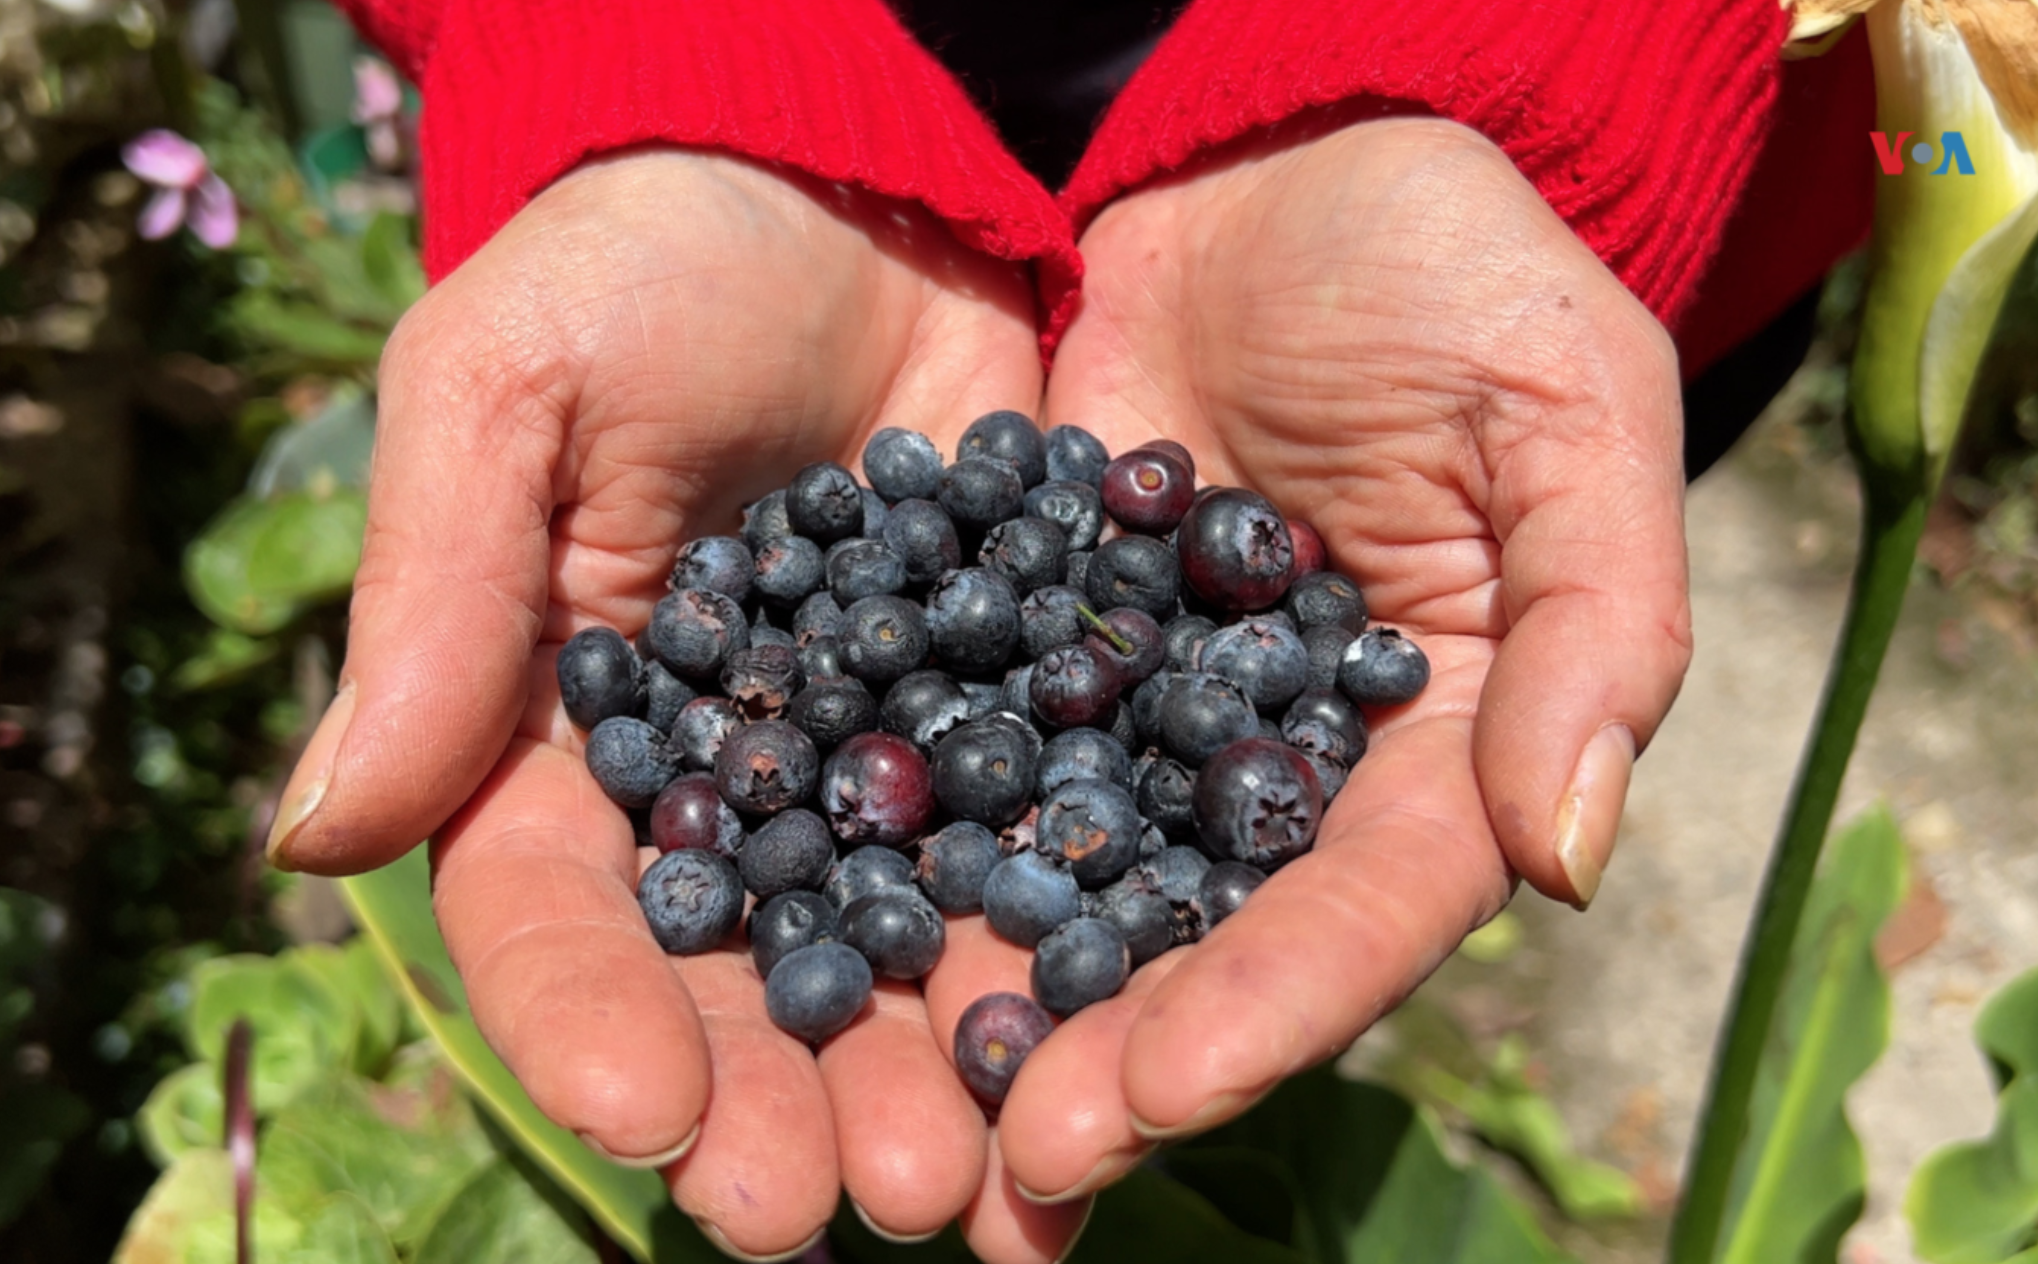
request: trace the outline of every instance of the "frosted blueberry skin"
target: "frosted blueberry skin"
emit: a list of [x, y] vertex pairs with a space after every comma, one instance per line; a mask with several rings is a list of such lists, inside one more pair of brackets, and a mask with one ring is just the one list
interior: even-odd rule
[[1140, 812], [1147, 820], [1172, 837], [1185, 839], [1195, 836], [1193, 809], [1196, 774], [1177, 760], [1162, 756], [1149, 763], [1138, 782], [1136, 800]]
[[840, 603], [847, 605], [866, 597], [898, 593], [907, 586], [908, 576], [905, 561], [888, 545], [879, 539], [853, 539], [843, 543], [827, 555], [825, 565], [828, 588]]
[[1079, 727], [1063, 731], [1046, 742], [1042, 749], [1036, 776], [1036, 792], [1043, 801], [1064, 785], [1076, 780], [1093, 779], [1110, 782], [1129, 790], [1134, 787], [1132, 758], [1124, 746], [1108, 732], [1090, 727]]
[[1335, 688], [1344, 653], [1355, 639], [1354, 633], [1338, 625], [1332, 624], [1309, 629], [1301, 634], [1308, 659], [1308, 684], [1310, 688]]
[[768, 1015], [779, 1029], [815, 1045], [848, 1026], [869, 1000], [874, 984], [873, 971], [863, 956], [841, 942], [822, 942], [794, 950], [778, 961], [766, 981], [765, 998]]
[[840, 911], [859, 898], [888, 891], [915, 891], [915, 872], [913, 862], [897, 850], [879, 844], [856, 848], [834, 865], [824, 883], [823, 894]]
[[1200, 496], [1184, 516], [1177, 530], [1176, 541], [1184, 582], [1200, 598], [1226, 610], [1264, 610], [1277, 604], [1286, 593], [1293, 575], [1294, 547], [1285, 519], [1264, 497], [1241, 488], [1224, 488]]
[[1173, 551], [1162, 540], [1137, 535], [1120, 537], [1102, 544], [1090, 556], [1083, 584], [1093, 609], [1107, 611], [1124, 605], [1139, 609], [1158, 620], [1168, 620], [1176, 615], [1180, 591], [1181, 569]]
[[1393, 628], [1370, 627], [1347, 647], [1339, 665], [1337, 684], [1352, 701], [1365, 705], [1384, 706], [1401, 705], [1413, 700], [1429, 682], [1430, 670], [1426, 655], [1415, 643]]
[[848, 677], [816, 678], [793, 699], [785, 717], [808, 735], [820, 752], [828, 752], [854, 736], [875, 730], [879, 721], [879, 705], [862, 682]]
[[1018, 472], [1008, 463], [990, 458], [965, 456], [945, 469], [936, 493], [936, 501], [961, 530], [980, 534], [997, 524], [1019, 515], [1023, 509], [1024, 486]]
[[768, 816], [801, 803], [813, 794], [820, 774], [820, 759], [814, 743], [797, 726], [782, 720], [762, 720], [742, 726], [727, 737], [715, 759], [714, 778], [724, 800], [740, 812], [754, 816]]
[[774, 966], [789, 953], [812, 944], [834, 940], [838, 934], [838, 914], [836, 908], [820, 895], [807, 890], [794, 890], [763, 900], [752, 913], [748, 929], [752, 958], [760, 978], [768, 979]]
[[778, 488], [744, 509], [741, 531], [743, 539], [754, 555], [772, 540], [783, 539], [794, 534], [786, 510], [786, 491]]
[[962, 674], [989, 672], [1003, 667], [1021, 640], [1020, 596], [1010, 580], [993, 570], [979, 567], [946, 571], [927, 593], [924, 614], [928, 648], [944, 668]]
[[736, 869], [725, 859], [709, 851], [688, 849], [668, 852], [653, 863], [639, 880], [637, 891], [640, 906], [659, 946], [672, 955], [694, 955], [714, 949], [735, 930], [743, 913], [744, 891]]
[[1269, 871], [1311, 849], [1322, 817], [1322, 789], [1315, 772], [1301, 753], [1279, 742], [1255, 737], [1231, 744], [1207, 761], [1198, 773], [1194, 809], [1198, 836], [1205, 850], [1218, 859], [1241, 861]]
[[939, 804], [954, 816], [999, 830], [1019, 820], [1031, 805], [1038, 767], [1038, 737], [1023, 723], [1000, 723], [999, 714], [958, 727], [937, 744], [931, 763], [933, 789]]
[[909, 674], [893, 684], [887, 692], [880, 708], [880, 726], [883, 730], [906, 738], [927, 753], [948, 733], [969, 719], [970, 704], [960, 684], [944, 671], [924, 669]]
[[1110, 633], [1090, 625], [1084, 642], [1113, 668], [1124, 689], [1131, 689], [1151, 676], [1164, 665], [1166, 654], [1165, 636], [1159, 623], [1146, 612], [1130, 607], [1121, 607], [1106, 612], [1099, 617]]
[[927, 499], [903, 500], [892, 507], [883, 530], [883, 540], [901, 560], [909, 583], [918, 584], [931, 582], [944, 572], [961, 566], [962, 550], [954, 523], [940, 506]]
[[1026, 1058], [1054, 1029], [1054, 1018], [1030, 997], [1015, 993], [993, 993], [980, 997], [966, 1008], [958, 1021], [954, 1043], [955, 1066], [966, 1084], [985, 1104], [995, 1107], [1003, 1101]]
[[730, 536], [709, 536], [693, 539], [680, 548], [671, 572], [670, 585], [671, 589], [702, 588], [720, 592], [741, 604], [749, 598], [754, 578], [755, 557], [744, 540]]
[[1297, 697], [1284, 714], [1281, 723], [1282, 737], [1288, 744], [1305, 753], [1315, 753], [1348, 768], [1362, 757], [1367, 749], [1369, 737], [1363, 713], [1337, 689], [1311, 688]]
[[934, 494], [945, 462], [928, 436], [896, 427], [888, 427], [878, 431], [867, 442], [861, 455], [864, 475], [871, 488], [891, 504], [911, 499], [928, 499]]
[[682, 708], [697, 697], [695, 690], [655, 659], [645, 662], [647, 689], [646, 721], [662, 731], [670, 734]]
[[[749, 648], [732, 653], [723, 667], [720, 679], [723, 692], [749, 721], [781, 718], [791, 699], [804, 686], [804, 675], [789, 636], [774, 629], [753, 629], [753, 643]], [[758, 641], [767, 631], [779, 639], [765, 644]]]
[[1199, 898], [1206, 930], [1214, 927], [1239, 909], [1255, 889], [1265, 881], [1265, 874], [1250, 865], [1235, 861], [1225, 861], [1214, 865], [1204, 874], [1199, 891]]
[[835, 842], [824, 820], [805, 808], [793, 808], [771, 818], [743, 843], [736, 859], [745, 887], [762, 901], [793, 890], [819, 890], [835, 858]]
[[933, 780], [927, 760], [911, 742], [893, 733], [871, 732], [851, 737], [830, 754], [820, 776], [820, 805], [835, 835], [850, 846], [879, 845], [896, 848], [911, 842], [924, 830], [936, 807]]
[[846, 608], [839, 637], [842, 664], [847, 673], [871, 685], [886, 685], [925, 665], [930, 643], [922, 605], [894, 594], [864, 598]]
[[921, 841], [915, 871], [919, 886], [930, 902], [947, 913], [973, 913], [981, 910], [984, 885], [991, 870], [1003, 859], [995, 833], [983, 825], [968, 821], [955, 821]]
[[1031, 972], [1032, 990], [1043, 1008], [1064, 1019], [1093, 1003], [1117, 994], [1131, 972], [1130, 954], [1124, 936], [1113, 922], [1085, 916], [1066, 923], [1043, 938], [1038, 944]]
[[1076, 780], [1063, 785], [1042, 803], [1036, 827], [1036, 849], [1067, 862], [1079, 886], [1096, 890], [1119, 878], [1137, 860], [1144, 824], [1131, 794], [1121, 786], [1099, 780]]
[[706, 696], [696, 698], [681, 708], [672, 728], [671, 745], [680, 757], [683, 767], [690, 771], [711, 771], [716, 757], [724, 741], [744, 723], [741, 713], [727, 698]]
[[841, 910], [839, 939], [861, 953], [878, 975], [903, 980], [917, 979], [929, 972], [940, 958], [945, 942], [945, 926], [936, 908], [916, 891], [893, 891], [860, 897]]
[[1298, 633], [1273, 619], [1250, 618], [1217, 630], [1207, 638], [1199, 660], [1203, 671], [1219, 675], [1238, 685], [1253, 705], [1263, 712], [1280, 712], [1301, 693], [1308, 683], [1308, 652]]
[[1258, 718], [1246, 695], [1234, 683], [1209, 673], [1199, 672], [1181, 676], [1169, 686], [1159, 702], [1158, 723], [1163, 746], [1186, 767], [1198, 768], [1225, 746], [1258, 733]]
[[644, 720], [621, 716], [602, 721], [589, 734], [585, 748], [586, 765], [598, 785], [611, 800], [626, 808], [648, 808], [680, 770], [680, 759], [664, 735]]
[[1332, 572], [1320, 571], [1300, 576], [1292, 583], [1283, 603], [1283, 609], [1293, 619], [1297, 629], [1305, 633], [1318, 627], [1339, 626], [1355, 635], [1364, 631], [1368, 620], [1368, 609], [1359, 585], [1348, 577]]
[[965, 430], [958, 442], [958, 458], [980, 457], [1007, 463], [1018, 475], [1024, 488], [1031, 488], [1047, 478], [1045, 439], [1031, 418], [1016, 411], [1000, 410], [980, 416]]
[[1086, 431], [1074, 426], [1061, 425], [1049, 428], [1044, 438], [1046, 476], [1049, 480], [1082, 482], [1094, 488], [1101, 485], [1104, 470], [1110, 459], [1109, 451], [1102, 442]]
[[649, 683], [645, 665], [628, 642], [614, 629], [595, 627], [577, 633], [560, 650], [554, 664], [563, 706], [571, 723], [587, 731], [609, 718], [641, 714], [646, 705]]
[[1099, 543], [1105, 523], [1104, 503], [1095, 486], [1083, 481], [1050, 481], [1028, 490], [1022, 504], [1028, 516], [1048, 521], [1060, 528], [1064, 536], [1065, 552], [1092, 550]]
[[1090, 904], [1090, 915], [1115, 926], [1124, 940], [1134, 969], [1175, 946], [1173, 920], [1169, 903], [1135, 872], [1103, 889]]
[[730, 652], [749, 647], [749, 625], [739, 605], [725, 594], [706, 589], [683, 589], [667, 595], [654, 608], [646, 635], [650, 647], [659, 660], [675, 674], [687, 680], [714, 679]]
[[1081, 915], [1079, 886], [1067, 866], [1035, 850], [1020, 851], [1000, 862], [986, 879], [983, 895], [984, 914], [992, 929], [1002, 937], [1022, 947], [1034, 947], [1047, 933]]
[[983, 567], [1004, 577], [1021, 597], [1037, 589], [1060, 583], [1063, 579], [1068, 545], [1066, 536], [1058, 525], [1043, 518], [1019, 517], [997, 524], [987, 532], [978, 560]]
[[1019, 606], [1020, 650], [1028, 660], [1035, 660], [1057, 649], [1080, 643], [1089, 629], [1076, 608], [1087, 602], [1087, 595], [1070, 585], [1051, 585], [1028, 592]]
[[756, 594], [765, 604], [784, 609], [797, 608], [821, 587], [826, 577], [825, 556], [819, 544], [803, 536], [790, 536], [766, 542], [757, 550], [753, 584]]
[[864, 524], [865, 510], [861, 487], [846, 468], [831, 462], [819, 462], [804, 467], [793, 476], [786, 488], [785, 509], [788, 522], [794, 532], [822, 546], [859, 534]]

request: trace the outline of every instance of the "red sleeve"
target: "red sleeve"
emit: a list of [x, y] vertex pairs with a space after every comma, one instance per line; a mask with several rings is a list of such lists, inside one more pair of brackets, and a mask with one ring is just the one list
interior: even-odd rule
[[419, 86], [425, 105], [421, 125], [426, 267], [435, 279], [459, 265], [541, 189], [590, 155], [648, 141], [704, 146], [775, 162], [929, 207], [967, 245], [1005, 259], [1035, 261], [1051, 322], [1073, 301], [1081, 271], [1068, 221], [1045, 190], [1017, 164], [947, 72], [905, 32], [881, 0], [598, 0], [340, 0], [356, 22]]
[[[1869, 169], [1861, 133], [1873, 126], [1863, 41], [1857, 32], [1833, 64], [1793, 63], [1787, 76], [1807, 89], [1787, 96], [1781, 50], [1789, 20], [1775, 0], [1535, 0], [1513, 3], [1473, 0], [1326, 4], [1309, 0], [1195, 0], [1114, 103], [1061, 199], [1079, 231], [1111, 198], [1216, 146], [1314, 107], [1371, 100], [1385, 112], [1436, 114], [1469, 125], [1497, 143], [1572, 228], [1685, 344], [1687, 374], [1774, 315], [1862, 237], [1870, 205]], [[1739, 265], [1702, 284], [1743, 199], [1782, 214], [1781, 225], [1743, 218], [1734, 236]], [[1702, 345], [1691, 345], [1686, 331], [1703, 328]]]

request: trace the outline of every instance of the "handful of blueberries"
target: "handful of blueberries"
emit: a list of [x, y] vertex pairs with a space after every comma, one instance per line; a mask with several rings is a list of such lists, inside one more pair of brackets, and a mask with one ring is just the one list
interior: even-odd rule
[[744, 919], [773, 1022], [813, 1043], [843, 1029], [867, 1003], [876, 976], [918, 979], [942, 956], [946, 915], [983, 914], [997, 935], [1034, 951], [1031, 997], [998, 992], [970, 1005], [955, 1032], [956, 1065], [973, 1090], [994, 1106], [1055, 1020], [1117, 993], [1137, 965], [1199, 938], [1242, 904], [1268, 873], [1312, 848], [1324, 809], [1368, 745], [1363, 707], [1405, 704], [1428, 683], [1426, 656], [1395, 630], [1371, 626], [1357, 583], [1329, 570], [1318, 534], [1245, 489], [1195, 486], [1193, 458], [1181, 445], [1158, 440], [1115, 458], [1088, 432], [999, 411], [973, 422], [947, 465], [927, 436], [897, 428], [877, 432], [862, 452], [867, 487], [839, 464], [815, 463], [746, 511], [741, 535], [698, 538], [680, 548], [667, 595], [633, 644], [611, 628], [585, 629], [561, 648], [556, 668], [567, 715], [585, 730], [588, 769], [662, 855], [642, 874], [637, 894], [653, 935], [670, 954], [703, 953], [724, 943]]

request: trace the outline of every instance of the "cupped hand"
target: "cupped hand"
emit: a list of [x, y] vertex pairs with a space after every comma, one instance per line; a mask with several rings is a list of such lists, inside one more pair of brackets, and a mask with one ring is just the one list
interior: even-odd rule
[[711, 155], [659, 150], [595, 161], [551, 186], [406, 316], [384, 358], [368, 527], [339, 692], [288, 784], [270, 851], [280, 865], [331, 875], [369, 870], [432, 836], [435, 910], [480, 1028], [546, 1114], [614, 1157], [666, 1169], [676, 1199], [722, 1246], [755, 1258], [797, 1251], [825, 1226], [844, 1188], [875, 1227], [898, 1237], [933, 1232], [960, 1213], [986, 1257], [1018, 1263], [1053, 1258], [1082, 1209], [1031, 1207], [988, 1155], [984, 1118], [946, 1063], [918, 989], [885, 985], [864, 1017], [815, 1056], [767, 1021], [758, 976], [742, 951], [667, 959], [651, 938], [633, 894], [641, 862], [628, 819], [597, 791], [559, 702], [553, 663], [559, 645], [586, 626], [643, 627], [681, 540], [733, 529], [739, 508], [813, 460], [853, 461], [871, 430], [894, 424], [932, 432], [948, 447], [969, 419], [996, 408], [1035, 409], [1042, 391], [1029, 290], [1022, 271], [963, 248], [926, 213]]
[[1197, 456], [1200, 481], [1250, 485], [1321, 530], [1334, 564], [1362, 582], [1376, 621], [1411, 631], [1432, 659], [1433, 681], [1416, 702], [1376, 717], [1372, 747], [1326, 815], [1315, 851], [1281, 870], [1198, 947], [1150, 962], [1118, 997], [1083, 1010], [1042, 1045], [1023, 1068], [1000, 1117], [1002, 1155], [1020, 1186], [1045, 1202], [1075, 1198], [1115, 1179], [1157, 1141], [1201, 1130], [1239, 1113], [1280, 1080], [1345, 1048], [1508, 900], [1515, 878], [1581, 907], [1593, 897], [1612, 846], [1632, 762], [1674, 698], [1689, 657], [1677, 364], [1666, 334], [1489, 142], [1451, 123], [1380, 120], [1277, 136], [1112, 204], [1085, 233], [1085, 305], [1062, 344], [1048, 384], [1047, 419], [1090, 427], [1117, 452], [1156, 435], [1181, 441]]

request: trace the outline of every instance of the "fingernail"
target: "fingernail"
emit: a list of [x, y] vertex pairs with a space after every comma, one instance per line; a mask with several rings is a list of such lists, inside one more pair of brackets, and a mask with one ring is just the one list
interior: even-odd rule
[[1055, 1193], [1039, 1193], [1016, 1181], [1014, 1185], [1021, 1197], [1037, 1205], [1053, 1205], [1067, 1202], [1092, 1193], [1112, 1183], [1141, 1162], [1155, 1148], [1150, 1144], [1137, 1146], [1129, 1151], [1117, 1151], [1107, 1155], [1083, 1178], [1065, 1190]]
[[617, 1155], [609, 1150], [590, 1134], [584, 1133], [577, 1134], [582, 1142], [590, 1149], [602, 1157], [621, 1166], [640, 1169], [657, 1169], [675, 1162], [689, 1152], [699, 1137], [701, 1126], [697, 1123], [693, 1129], [675, 1145], [664, 1151], [648, 1155], [638, 1156]]
[[826, 1234], [825, 1227], [800, 1244], [788, 1250], [767, 1255], [750, 1254], [734, 1246], [718, 1227], [706, 1220], [696, 1220], [697, 1226], [716, 1248], [731, 1258], [751, 1264], [774, 1264], [799, 1258], [819, 1243]]
[[292, 840], [323, 801], [330, 784], [336, 751], [354, 713], [356, 695], [354, 681], [343, 683], [310, 738], [288, 782], [266, 844], [267, 859], [274, 867], [287, 871], [294, 869], [287, 851]]
[[1636, 752], [1634, 736], [1626, 725], [1614, 724], [1600, 729], [1586, 745], [1559, 809], [1557, 821], [1557, 856], [1574, 890], [1574, 905], [1582, 911], [1594, 897], [1613, 849]]
[[1264, 1096], [1268, 1089], [1218, 1095], [1180, 1124], [1165, 1126], [1150, 1123], [1133, 1114], [1130, 1119], [1134, 1131], [1147, 1140], [1157, 1142], [1172, 1140], [1200, 1133], [1243, 1113]]
[[1077, 1248], [1094, 1214], [1095, 1200], [1093, 1199], [1085, 1210], [1082, 1221], [1078, 1225], [1076, 1230], [1055, 1260], [1055, 1264], [1065, 1264]]
[[927, 1242], [940, 1234], [940, 1228], [914, 1235], [903, 1235], [887, 1230], [875, 1222], [864, 1208], [852, 1197], [850, 1203], [857, 1217], [870, 1232], [887, 1243], [902, 1245], [913, 1245]]

